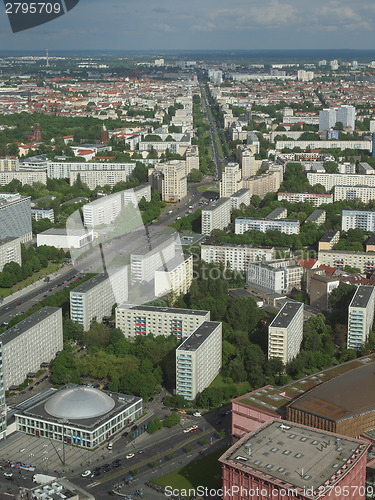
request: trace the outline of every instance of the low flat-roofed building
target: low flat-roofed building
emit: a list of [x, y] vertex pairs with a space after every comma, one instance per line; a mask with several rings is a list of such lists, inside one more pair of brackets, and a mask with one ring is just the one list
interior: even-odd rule
[[287, 408], [286, 418], [291, 421], [299, 423], [320, 429], [338, 433], [347, 436], [359, 436], [365, 432], [375, 428], [375, 391], [370, 390], [375, 382], [375, 364], [373, 361], [354, 369], [316, 386], [292, 402]]
[[66, 249], [73, 248], [80, 249], [86, 246], [93, 241], [93, 230], [75, 229], [68, 229], [52, 228], [37, 234], [37, 246], [48, 245], [57, 248]]
[[210, 311], [176, 308], [141, 305], [135, 305], [130, 303], [126, 303], [116, 307], [116, 328], [120, 328], [127, 338], [133, 338], [137, 336], [146, 336], [150, 334], [156, 336], [163, 335], [165, 336], [174, 335], [180, 340], [189, 336], [205, 321], [210, 321]]
[[255, 230], [262, 232], [266, 232], [269, 230], [277, 230], [283, 233], [288, 234], [299, 234], [300, 230], [300, 224], [299, 220], [282, 219], [278, 219], [256, 218], [237, 217], [235, 220], [235, 234], [243, 234], [248, 231]]
[[135, 396], [100, 390], [91, 387], [68, 384], [51, 395], [47, 390], [45, 396], [16, 412], [15, 417], [17, 430], [41, 438], [45, 438], [66, 443], [93, 450], [105, 442], [113, 435], [138, 418], [142, 416], [142, 399]]
[[95, 500], [94, 496], [80, 487], [63, 478], [59, 478], [46, 483], [45, 483], [29, 490], [29, 500]]
[[278, 201], [282, 201], [284, 200], [290, 203], [309, 203], [317, 207], [323, 204], [329, 204], [333, 203], [333, 194], [303, 193], [296, 193], [278, 192]]
[[281, 498], [290, 500], [294, 498], [315, 500], [330, 497], [334, 488], [338, 491], [345, 487], [348, 492], [352, 489], [350, 497], [356, 500], [363, 498], [359, 491], [359, 485], [365, 492], [367, 454], [370, 443], [345, 437], [289, 422], [283, 422], [272, 420], [256, 430], [244, 436], [222, 455], [219, 460], [222, 464], [223, 490], [223, 500], [235, 499], [242, 500], [250, 498], [266, 500]]
[[197, 396], [206, 388], [209, 386], [219, 373], [222, 365], [222, 323], [218, 322], [206, 321], [199, 326], [191, 335], [180, 344], [176, 351], [176, 394], [184, 397], [189, 400], [193, 400]]
[[340, 231], [327, 231], [321, 238], [318, 243], [318, 250], [331, 250], [334, 246], [339, 240], [340, 238]]

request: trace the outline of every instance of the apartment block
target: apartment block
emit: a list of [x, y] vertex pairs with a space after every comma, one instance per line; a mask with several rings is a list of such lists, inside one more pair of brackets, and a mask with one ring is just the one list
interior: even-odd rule
[[287, 209], [283, 207], [278, 207], [271, 211], [271, 213], [266, 216], [265, 219], [270, 220], [276, 220], [285, 219], [287, 216]]
[[28, 171], [23, 171], [1, 172], [0, 170], [0, 185], [4, 186], [10, 183], [13, 179], [20, 181], [23, 186], [27, 184], [31, 186], [35, 183], [41, 183], [45, 185], [47, 184], [47, 176], [46, 172]]
[[173, 335], [180, 340], [189, 337], [203, 322], [210, 321], [210, 311], [186, 309], [140, 305], [136, 305], [128, 303], [124, 303], [116, 308], [116, 328], [120, 328], [124, 334], [126, 338], [134, 338], [138, 336], [146, 336], [150, 334], [154, 336], [158, 336], [162, 335], [166, 336]]
[[129, 177], [136, 166], [136, 162], [122, 163], [93, 162], [88, 163], [84, 162], [52, 162], [48, 161], [46, 165], [48, 179], [49, 178], [57, 179], [62, 178], [70, 178], [70, 172], [75, 172], [75, 179], [77, 176], [78, 172], [83, 171], [83, 172], [92, 171], [123, 171], [125, 176]]
[[80, 285], [70, 292], [70, 318], [76, 322], [83, 326], [84, 332], [89, 330], [93, 320], [95, 320], [99, 323], [102, 322], [103, 317], [107, 317], [111, 316], [113, 307], [115, 303], [125, 302], [128, 297], [128, 266], [111, 268], [105, 273], [98, 274]]
[[375, 232], [375, 211], [369, 210], [342, 210], [342, 230], [347, 231], [350, 229], [361, 229], [367, 231]]
[[343, 124], [344, 128], [349, 127], [351, 127], [353, 131], [355, 128], [355, 124], [356, 110], [354, 106], [347, 105], [343, 105], [339, 107], [338, 108], [336, 112], [336, 122], [340, 122]]
[[147, 202], [151, 202], [151, 184], [144, 184], [131, 189], [126, 189], [128, 190], [123, 191], [123, 203], [125, 207], [130, 201], [134, 205], [138, 205], [139, 201], [144, 197]]
[[251, 218], [239, 217], [235, 219], [235, 234], [243, 234], [247, 231], [255, 230], [263, 232], [270, 230], [277, 230], [283, 233], [288, 234], [299, 234], [300, 228], [300, 224], [298, 220], [279, 219]]
[[300, 351], [303, 338], [303, 324], [304, 318], [303, 314], [304, 308], [304, 304], [297, 302], [286, 302], [269, 326], [268, 339], [268, 359], [275, 358], [279, 358], [286, 364], [296, 357]]
[[371, 201], [375, 200], [375, 187], [365, 186], [340, 186], [335, 187], [334, 193], [334, 197], [335, 201], [345, 200], [352, 201], [356, 199], [360, 200], [367, 205]]
[[201, 259], [208, 263], [212, 263], [221, 264], [231, 269], [246, 273], [250, 262], [261, 262], [273, 260], [275, 256], [275, 249], [272, 247], [263, 247], [259, 248], [248, 245], [238, 245], [227, 243], [201, 243]]
[[31, 198], [16, 194], [0, 193], [0, 240], [10, 237], [20, 238], [22, 243], [26, 243], [32, 239]]
[[375, 233], [371, 234], [367, 240], [366, 239], [365, 248], [366, 252], [375, 252]]
[[[145, 245], [132, 252], [130, 259], [131, 271], [131, 282], [149, 282], [154, 279], [154, 275], [155, 271], [172, 261], [176, 256], [176, 245], [178, 242], [174, 236], [161, 235], [152, 239], [152, 247], [148, 244]], [[184, 257], [180, 256], [180, 262], [182, 263]]]
[[241, 205], [249, 206], [250, 204], [250, 190], [248, 189], [243, 188], [238, 191], [234, 193], [230, 196], [231, 202], [231, 208], [234, 209], [240, 209]]
[[375, 169], [366, 162], [359, 162], [358, 165], [358, 174], [374, 175], [375, 173]]
[[250, 190], [250, 196], [257, 195], [262, 199], [270, 192], [277, 192], [283, 180], [283, 165], [272, 165], [267, 172], [255, 177], [247, 178], [243, 178], [242, 187]]
[[311, 204], [316, 207], [317, 207], [323, 204], [329, 204], [333, 203], [333, 194], [304, 193], [296, 193], [278, 192], [278, 201], [286, 201], [290, 203], [307, 203]]
[[108, 184], [112, 189], [118, 182], [126, 182], [128, 179], [128, 175], [125, 170], [118, 169], [108, 170], [89, 170], [71, 170], [69, 174], [69, 179], [71, 187], [77, 182], [78, 178], [85, 184], [87, 185], [90, 190], [94, 190], [98, 187], [102, 187]]
[[52, 222], [54, 222], [54, 211], [55, 210], [51, 209], [32, 208], [31, 211], [31, 216], [33, 220], [39, 221], [43, 219], [48, 219]]
[[336, 244], [339, 241], [340, 237], [340, 231], [327, 231], [321, 238], [318, 243], [318, 251], [325, 250], [331, 250]]
[[282, 259], [265, 262], [250, 262], [248, 266], [247, 277], [247, 283], [251, 286], [261, 287], [262, 288], [277, 293], [288, 293], [295, 287], [301, 290], [301, 285], [304, 273], [304, 269], [296, 259]]
[[330, 310], [328, 301], [330, 293], [339, 286], [340, 281], [336, 278], [332, 278], [316, 274], [311, 277], [310, 282], [310, 305], [315, 308], [320, 310], [326, 312]]
[[228, 163], [223, 170], [222, 175], [222, 179], [220, 183], [220, 197], [226, 197], [228, 198], [242, 188], [242, 183], [241, 170], [238, 163]]
[[172, 160], [170, 162], [156, 165], [155, 167], [148, 170], [148, 179], [153, 189], [157, 189], [161, 193], [163, 201], [179, 201], [187, 196], [187, 185], [186, 162], [182, 160]]
[[319, 112], [319, 130], [322, 131], [330, 129], [335, 126], [336, 120], [336, 110], [333, 108], [325, 108]]
[[19, 168], [19, 160], [18, 158], [8, 157], [0, 157], [0, 172], [10, 172], [17, 171]]
[[0, 240], [0, 272], [2, 272], [4, 265], [11, 262], [15, 262], [20, 265], [22, 264], [21, 257], [21, 239], [19, 238], [8, 237]]
[[316, 209], [306, 218], [305, 222], [310, 222], [314, 223], [318, 225], [324, 224], [324, 223], [326, 219], [326, 213], [325, 211], [320, 209]]
[[321, 264], [340, 269], [344, 269], [346, 265], [355, 268], [359, 268], [361, 273], [367, 272], [371, 272], [375, 270], [375, 254], [363, 252], [356, 252], [337, 250], [319, 250], [318, 255], [318, 259]]
[[16, 325], [10, 328], [0, 335], [0, 343], [2, 349], [4, 384], [4, 389], [7, 390], [18, 387], [27, 377], [28, 373], [36, 373], [44, 363], [49, 364], [63, 347], [62, 310], [56, 307], [44, 307]]
[[210, 235], [211, 231], [215, 229], [223, 230], [230, 224], [231, 201], [229, 198], [220, 198], [216, 204], [202, 209], [202, 234]]
[[357, 140], [321, 140], [303, 141], [299, 140], [295, 141], [276, 141], [276, 150], [282, 150], [285, 148], [293, 149], [294, 147], [298, 147], [304, 151], [308, 149], [312, 150], [315, 149], [325, 149], [338, 148], [343, 150], [348, 149], [354, 149], [359, 150], [372, 151], [372, 140]]
[[3, 358], [2, 345], [0, 341], [0, 440], [4, 439], [6, 438], [7, 418], [7, 406], [5, 398], [4, 378], [3, 373]]
[[319, 184], [323, 185], [326, 191], [331, 191], [333, 187], [340, 186], [364, 186], [375, 187], [375, 176], [372, 175], [358, 174], [325, 173], [309, 172], [308, 171], [307, 176], [308, 180], [311, 185]]
[[120, 213], [123, 206], [122, 201], [122, 193], [118, 192], [109, 196], [104, 197], [87, 204], [82, 207], [84, 222], [85, 226], [89, 228], [108, 225], [112, 224]]
[[154, 272], [154, 288], [156, 297], [160, 297], [169, 294], [174, 297], [173, 302], [180, 296], [188, 293], [193, 279], [193, 255], [185, 255], [181, 256], [179, 255]]
[[196, 145], [192, 145], [187, 148], [185, 153], [185, 157], [186, 175], [190, 175], [189, 174], [193, 168], [194, 169], [199, 170], [200, 165], [199, 160], [199, 155], [198, 146]]
[[176, 394], [182, 396], [188, 400], [194, 400], [203, 390], [209, 386], [219, 373], [222, 365], [222, 323], [208, 321], [203, 323], [185, 340], [181, 344], [176, 351]]
[[348, 317], [348, 326], [347, 349], [353, 349], [360, 350], [365, 342], [367, 341], [369, 333], [372, 329], [374, 318], [375, 290], [374, 286], [359, 286], [356, 291], [349, 306]]
[[242, 174], [242, 179], [249, 178], [255, 176], [257, 172], [261, 166], [263, 160], [256, 160], [253, 152], [250, 146], [242, 145], [238, 145], [236, 149], [236, 158], [241, 168]]

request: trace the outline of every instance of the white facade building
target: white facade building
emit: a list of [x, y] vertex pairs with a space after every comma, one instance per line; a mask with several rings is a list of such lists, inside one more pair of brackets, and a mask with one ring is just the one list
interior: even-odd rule
[[204, 322], [210, 320], [210, 311], [186, 309], [171, 308], [141, 305], [137, 305], [126, 303], [116, 307], [116, 328], [120, 328], [124, 334], [126, 338], [133, 338], [139, 336], [146, 336], [150, 334], [154, 336], [158, 336], [162, 335], [166, 336], [173, 335], [180, 340], [188, 337]]
[[202, 234], [210, 235], [211, 231], [215, 229], [223, 230], [230, 224], [231, 201], [229, 198], [220, 198], [216, 204], [202, 209]]
[[101, 226], [106, 226], [112, 224], [120, 213], [123, 206], [122, 201], [122, 193], [120, 192], [96, 200], [83, 206], [82, 208], [85, 227], [91, 228]]
[[41, 233], [37, 234], [37, 247], [45, 245], [63, 249], [75, 248], [79, 249], [83, 248], [93, 241], [94, 237], [93, 230], [89, 231], [77, 229], [61, 229], [51, 228]]
[[179, 254], [176, 258], [168, 262], [154, 273], [154, 288], [156, 297], [161, 297], [165, 295], [170, 294], [174, 297], [173, 302], [180, 296], [188, 293], [193, 279], [193, 255], [185, 255], [181, 257]]
[[268, 341], [268, 359], [275, 358], [279, 358], [286, 364], [296, 357], [300, 350], [303, 338], [303, 317], [304, 304], [297, 302], [286, 302], [282, 308], [269, 326]]
[[210, 322], [203, 322], [176, 350], [176, 394], [182, 396], [188, 400], [192, 400], [198, 396], [203, 390], [209, 386], [219, 373], [222, 365], [222, 324], [218, 322]]
[[248, 231], [255, 230], [263, 232], [270, 230], [277, 230], [283, 233], [288, 234], [299, 234], [300, 224], [298, 220], [280, 219], [274, 219], [252, 218], [238, 217], [235, 221], [235, 234], [243, 234]]
[[301, 284], [303, 276], [303, 269], [299, 262], [294, 259], [286, 259], [284, 260], [275, 260], [267, 262], [257, 262], [249, 263], [247, 274], [247, 282], [250, 286], [252, 285], [263, 288], [276, 293], [288, 293], [295, 287], [301, 290]]
[[[176, 257], [176, 245], [178, 241], [175, 236], [161, 235], [152, 239], [152, 249], [149, 244], [147, 244], [132, 252], [130, 260], [131, 270], [131, 282], [151, 282], [154, 278], [154, 272], [163, 266], [166, 265]], [[182, 263], [184, 257], [180, 256], [180, 262]]]
[[245, 273], [247, 272], [249, 263], [254, 262], [262, 262], [272, 260], [275, 256], [275, 248], [265, 247], [258, 248], [250, 245], [238, 245], [227, 243], [201, 243], [201, 259], [205, 262], [210, 263], [223, 264], [225, 267]]
[[278, 192], [278, 201], [286, 201], [290, 203], [309, 203], [316, 207], [317, 207], [323, 204], [329, 204], [333, 203], [333, 194], [326, 194], [304, 193], [296, 193]]
[[334, 197], [335, 201], [346, 200], [352, 201], [356, 199], [360, 200], [367, 205], [371, 201], [375, 199], [375, 187], [367, 186], [336, 186], [334, 192]]
[[222, 175], [222, 179], [220, 183], [220, 198], [224, 197], [228, 198], [235, 193], [242, 189], [242, 184], [241, 171], [240, 167], [238, 163], [228, 163], [223, 170]]
[[350, 229], [361, 229], [367, 231], [375, 232], [375, 211], [357, 210], [342, 210], [342, 224], [341, 228], [343, 231], [347, 231]]
[[2, 272], [4, 265], [11, 262], [15, 262], [21, 266], [22, 262], [21, 257], [21, 238], [16, 238], [8, 237], [0, 240], [0, 272]]
[[335, 126], [336, 120], [336, 110], [333, 108], [328, 108], [321, 110], [319, 113], [319, 130], [322, 131], [330, 129]]
[[231, 204], [231, 208], [234, 209], [240, 209], [241, 205], [249, 206], [250, 204], [250, 190], [245, 188], [243, 188], [238, 191], [234, 193], [230, 196]]
[[346, 174], [348, 175], [337, 173], [319, 173], [307, 172], [307, 179], [311, 185], [322, 184], [326, 190], [326, 191], [330, 191], [333, 187], [340, 186], [366, 186], [375, 187], [375, 175], [355, 174]]
[[357, 289], [349, 306], [348, 322], [348, 326], [347, 349], [361, 349], [368, 338], [369, 334], [372, 329], [374, 318], [375, 290], [374, 286], [359, 286]]
[[12, 387], [18, 387], [27, 377], [28, 373], [36, 373], [40, 368], [42, 363], [48, 363], [54, 359], [57, 353], [63, 349], [62, 309], [55, 307], [44, 307], [19, 323], [10, 328], [0, 335], [0, 344], [2, 345], [3, 359], [4, 389], [8, 390]]

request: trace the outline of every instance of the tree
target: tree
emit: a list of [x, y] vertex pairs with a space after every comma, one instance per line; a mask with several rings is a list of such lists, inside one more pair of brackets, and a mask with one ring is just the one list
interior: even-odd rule
[[180, 423], [180, 414], [177, 412], [172, 412], [171, 415], [170, 415], [164, 419], [163, 423], [164, 427], [170, 428]]
[[234, 329], [248, 332], [254, 329], [264, 314], [257, 306], [254, 299], [251, 297], [240, 297], [230, 302], [226, 315], [226, 320]]
[[191, 182], [201, 182], [204, 176], [204, 175], [200, 170], [196, 169], [192, 169], [188, 176], [188, 181]]

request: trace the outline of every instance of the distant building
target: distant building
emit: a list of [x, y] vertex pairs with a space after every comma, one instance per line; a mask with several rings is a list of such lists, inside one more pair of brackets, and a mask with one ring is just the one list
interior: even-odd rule
[[325, 312], [330, 310], [328, 301], [330, 293], [339, 286], [340, 282], [337, 278], [332, 278], [316, 274], [311, 277], [310, 282], [310, 305], [315, 308]]
[[323, 204], [329, 204], [333, 203], [333, 194], [326, 194], [304, 193], [294, 193], [278, 192], [278, 201], [282, 201], [284, 200], [290, 203], [309, 203], [316, 207], [317, 207]]
[[47, 183], [47, 176], [46, 172], [40, 171], [42, 172], [34, 171], [24, 171], [18, 170], [20, 171], [12, 171], [0, 172], [0, 185], [4, 186], [10, 183], [11, 181], [16, 180], [20, 181], [23, 186], [27, 184], [31, 186], [35, 183], [40, 183], [44, 185], [48, 184]]
[[302, 267], [296, 259], [282, 259], [265, 262], [251, 262], [248, 264], [247, 279], [247, 283], [252, 286], [260, 287], [267, 290], [278, 293], [288, 293], [295, 287], [301, 290], [301, 284], [304, 272]]
[[138, 336], [146, 336], [150, 334], [154, 336], [164, 335], [165, 336], [173, 335], [179, 340], [189, 337], [203, 322], [210, 321], [210, 311], [150, 306], [125, 303], [116, 307], [116, 328], [120, 328], [124, 334], [126, 338], [134, 338]]
[[17, 171], [19, 168], [19, 160], [18, 158], [10, 157], [0, 157], [0, 172], [8, 172]]
[[148, 183], [143, 185], [137, 186], [134, 188], [123, 191], [123, 202], [125, 207], [130, 201], [134, 205], [138, 205], [139, 201], [144, 197], [147, 202], [151, 202], [151, 187]]
[[83, 213], [84, 223], [86, 227], [91, 228], [100, 226], [113, 224], [115, 220], [120, 213], [123, 206], [122, 199], [122, 194], [120, 191], [109, 196], [104, 197], [87, 204], [83, 205], [82, 209]]
[[235, 221], [235, 234], [243, 234], [248, 231], [255, 230], [262, 232], [265, 232], [269, 230], [277, 230], [283, 233], [288, 234], [299, 234], [300, 224], [298, 220], [280, 219], [271, 220], [273, 219], [252, 218], [237, 217]]
[[22, 262], [21, 255], [21, 239], [19, 238], [8, 237], [0, 240], [0, 272], [2, 272], [4, 265], [13, 262], [17, 263], [21, 266]]
[[321, 110], [319, 113], [319, 130], [322, 131], [329, 129], [330, 129], [335, 126], [336, 120], [336, 110], [332, 108], [328, 108]]
[[33, 220], [39, 221], [43, 219], [48, 219], [52, 222], [54, 222], [54, 210], [52, 209], [46, 209], [36, 208], [36, 207], [31, 209], [31, 216]]
[[154, 168], [150, 168], [148, 172], [148, 179], [153, 189], [157, 189], [161, 193], [163, 201], [179, 201], [187, 196], [187, 185], [186, 162], [182, 160], [172, 160], [171, 162], [156, 165]]
[[243, 188], [246, 188], [250, 190], [250, 196], [257, 195], [262, 199], [270, 192], [277, 192], [283, 180], [283, 165], [271, 165], [266, 172], [256, 176], [247, 178], [244, 177], [242, 182]]
[[325, 211], [320, 209], [316, 209], [306, 218], [305, 222], [310, 222], [314, 223], [318, 225], [324, 224], [324, 223], [326, 219], [326, 213]]
[[231, 208], [234, 209], [240, 209], [242, 204], [243, 205], [248, 206], [250, 205], [250, 190], [245, 188], [243, 188], [238, 191], [234, 193], [230, 196], [231, 202]]
[[[151, 282], [154, 278], [154, 272], [164, 265], [166, 265], [176, 257], [176, 245], [178, 241], [175, 237], [162, 234], [158, 237], [153, 238], [152, 243], [152, 247], [147, 243], [143, 246], [139, 247], [131, 253], [130, 261], [131, 271], [131, 283]], [[181, 264], [183, 260], [183, 256], [179, 256]]]
[[318, 259], [321, 264], [343, 270], [345, 266], [349, 266], [352, 268], [359, 268], [361, 273], [366, 272], [373, 272], [375, 269], [375, 257], [372, 253], [344, 251], [340, 250], [319, 250], [318, 255]]
[[375, 200], [375, 187], [365, 186], [344, 186], [336, 186], [334, 192], [334, 196], [335, 202], [337, 201], [344, 200], [353, 201], [357, 199], [361, 200], [363, 203], [367, 204], [371, 201]]
[[16, 388], [26, 379], [28, 374], [38, 372], [42, 363], [50, 363], [55, 357], [57, 353], [63, 349], [62, 312], [61, 308], [53, 307], [44, 307], [27, 318], [10, 328], [0, 335], [0, 343], [2, 347], [3, 372], [4, 376], [4, 388], [6, 391], [13, 387]]
[[176, 351], [176, 394], [182, 396], [188, 400], [194, 400], [203, 390], [209, 386], [219, 373], [222, 365], [222, 324], [218, 322], [213, 322], [209, 321], [203, 323], [186, 339], [179, 346]]
[[265, 219], [270, 220], [278, 220], [285, 219], [287, 216], [287, 209], [283, 207], [277, 207], [268, 214], [265, 218]]
[[374, 317], [375, 289], [373, 286], [359, 286], [349, 306], [348, 322], [348, 326], [347, 349], [353, 349], [360, 350], [365, 342], [367, 341], [369, 333], [372, 329]]
[[303, 336], [303, 314], [304, 304], [296, 302], [286, 302], [269, 326], [268, 339], [268, 359], [275, 358], [280, 358], [285, 365], [297, 356], [301, 347]]
[[364, 231], [368, 231], [375, 232], [375, 211], [369, 210], [342, 210], [342, 230], [347, 231], [350, 229], [360, 229]]
[[227, 198], [231, 197], [234, 193], [238, 192], [242, 187], [241, 170], [238, 163], [228, 163], [222, 173], [222, 179], [220, 183], [220, 198], [227, 197]]
[[336, 122], [340, 122], [343, 124], [344, 128], [349, 127], [353, 130], [355, 130], [355, 124], [356, 110], [354, 106], [346, 105], [342, 105], [337, 109], [336, 116]]
[[26, 243], [32, 239], [31, 198], [16, 194], [0, 193], [0, 240], [10, 237], [20, 238], [22, 243]]

